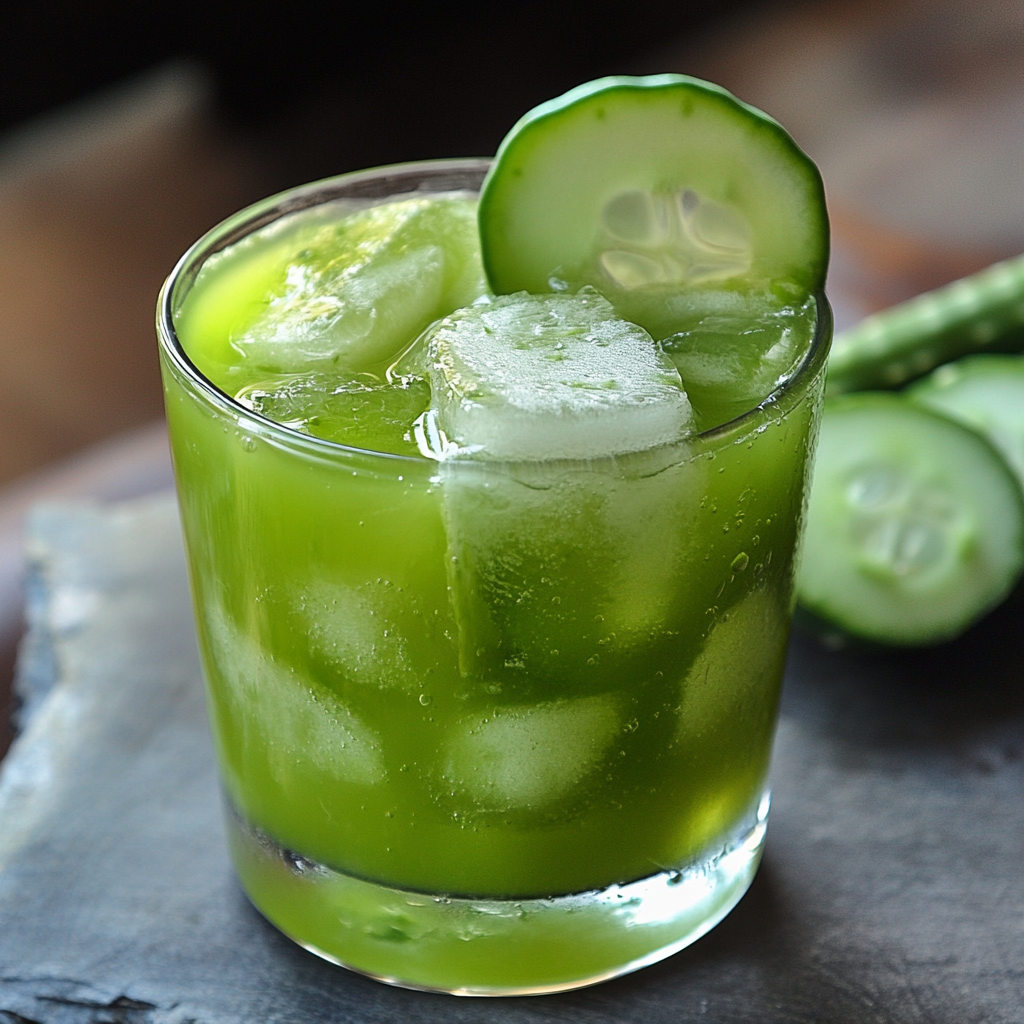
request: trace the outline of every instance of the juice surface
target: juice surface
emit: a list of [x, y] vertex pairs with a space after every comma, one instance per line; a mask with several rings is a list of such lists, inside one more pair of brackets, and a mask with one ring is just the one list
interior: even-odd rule
[[[364, 264], [330, 245], [349, 211], [319, 210], [247, 239], [209, 263], [179, 307], [176, 325], [184, 350], [204, 375], [240, 404], [215, 406], [183, 387], [166, 367], [167, 401], [215, 740], [228, 797], [248, 824], [305, 859], [363, 879], [430, 893], [526, 898], [581, 892], [685, 867], [749, 830], [765, 791], [792, 600], [793, 559], [821, 383], [720, 430], [610, 459], [440, 460], [425, 458], [413, 424], [430, 405], [430, 381], [419, 371], [387, 372], [425, 326], [486, 293], [471, 230], [473, 200], [445, 195], [398, 214], [393, 206], [367, 216], [401, 221], [386, 245], [367, 227]], [[251, 328], [268, 308], [283, 308], [283, 324], [302, 297], [301, 263], [354, 281], [381, 306], [397, 310], [388, 323], [360, 321], [358, 308], [307, 308], [321, 331], [336, 331], [342, 355], [319, 348], [316, 333], [288, 352], [273, 327]], [[700, 430], [735, 416], [737, 395], [701, 369], [703, 337], [675, 343]], [[797, 358], [804, 354], [814, 322], [794, 315]], [[302, 432], [379, 454], [320, 444]], [[721, 319], [703, 332], [732, 336]], [[289, 435], [247, 409], [291, 426]]]

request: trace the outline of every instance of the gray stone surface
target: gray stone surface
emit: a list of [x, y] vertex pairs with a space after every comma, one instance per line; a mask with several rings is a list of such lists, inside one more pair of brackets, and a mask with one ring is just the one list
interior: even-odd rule
[[251, 910], [234, 881], [225, 853], [176, 516], [169, 497], [114, 508], [53, 506], [36, 512], [30, 533], [33, 573], [31, 632], [22, 657], [23, 730], [0, 774], [0, 1023], [5, 1024], [314, 1024], [324, 1022], [687, 1022], [870, 1022], [962, 1024], [1024, 1021], [1024, 669], [1022, 665], [1021, 594], [965, 639], [935, 651], [914, 654], [828, 653], [803, 636], [793, 643], [774, 774], [776, 795], [765, 863], [748, 896], [723, 924], [694, 946], [660, 965], [600, 987], [561, 996], [516, 1000], [461, 1000], [390, 989], [326, 964], [290, 944]]

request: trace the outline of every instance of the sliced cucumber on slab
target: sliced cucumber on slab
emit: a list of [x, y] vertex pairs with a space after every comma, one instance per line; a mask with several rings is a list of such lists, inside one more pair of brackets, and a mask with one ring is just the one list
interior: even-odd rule
[[[861, 638], [896, 644], [922, 644], [948, 639], [970, 626], [1009, 592], [1021, 571], [1020, 541], [1012, 528], [1013, 503], [997, 496], [1006, 490], [977, 480], [978, 474], [996, 481], [991, 457], [997, 454], [1008, 474], [1024, 489], [1024, 356], [994, 353], [1024, 350], [1024, 255], [997, 263], [982, 271], [874, 315], [836, 337], [829, 360], [822, 437], [811, 500], [809, 536], [816, 536], [798, 588], [801, 603], [827, 622]], [[935, 560], [931, 575], [909, 565], [885, 584], [863, 551], [836, 542], [829, 553], [822, 540], [829, 531], [848, 540], [855, 521], [865, 530], [863, 514], [854, 515], [835, 479], [836, 438], [850, 435], [849, 424], [855, 421], [866, 438], [878, 439], [884, 430], [903, 430], [895, 422], [910, 423], [914, 407], [974, 433], [985, 445], [966, 460], [970, 448], [955, 443], [941, 456], [976, 489], [959, 500], [964, 509], [977, 505], [981, 521], [994, 524], [982, 543], [963, 543], [961, 559], [953, 559], [949, 543], [945, 577], [935, 575], [940, 562]], [[902, 511], [904, 528], [895, 526], [895, 504], [872, 536], [897, 546], [941, 535]], [[901, 458], [922, 475], [935, 469], [935, 443], [929, 443], [913, 457], [908, 447]], [[900, 387], [915, 382], [898, 394], [873, 393], [868, 389]], [[906, 444], [920, 432], [908, 429], [907, 437], [892, 439], [891, 445]], [[937, 433], [933, 420], [928, 432], [944, 445], [951, 435]], [[935, 585], [924, 587], [921, 581], [930, 578]], [[950, 544], [957, 535], [945, 531]]]
[[941, 367], [908, 389], [906, 394], [914, 402], [964, 424], [984, 435], [1002, 455], [1024, 488], [1024, 356], [984, 354], [964, 358]]
[[482, 188], [478, 212], [484, 268], [495, 293], [573, 291], [590, 284], [607, 297], [620, 315], [642, 325], [659, 340], [676, 330], [675, 322], [707, 306], [708, 311], [755, 312], [770, 304], [784, 305], [822, 288], [828, 261], [829, 231], [821, 178], [815, 166], [776, 121], [717, 86], [682, 75], [606, 78], [584, 85], [525, 114], [505, 139]]
[[891, 393], [869, 393], [840, 397], [826, 402], [808, 511], [798, 594], [804, 608], [851, 635], [881, 644], [926, 645], [952, 638], [1008, 595], [1024, 566], [1024, 499], [1016, 479], [996, 450], [980, 434]]

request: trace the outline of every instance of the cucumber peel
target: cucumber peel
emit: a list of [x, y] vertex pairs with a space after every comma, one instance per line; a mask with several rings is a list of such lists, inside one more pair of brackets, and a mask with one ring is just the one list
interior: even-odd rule
[[993, 264], [979, 272], [869, 316], [850, 329], [835, 335], [827, 368], [826, 393], [830, 395], [874, 389], [897, 388], [956, 358], [978, 352], [1019, 352], [1024, 349], [1024, 255]]
[[647, 328], [658, 340], [671, 332], [681, 296], [691, 296], [699, 309], [701, 293], [730, 292], [772, 297], [779, 305], [821, 289], [828, 264], [829, 232], [822, 182], [816, 167], [776, 121], [717, 86], [681, 74], [640, 77], [610, 77], [587, 83], [526, 113], [506, 137], [482, 186], [478, 213], [484, 269], [496, 294], [553, 292], [591, 285], [609, 298], [619, 314]]

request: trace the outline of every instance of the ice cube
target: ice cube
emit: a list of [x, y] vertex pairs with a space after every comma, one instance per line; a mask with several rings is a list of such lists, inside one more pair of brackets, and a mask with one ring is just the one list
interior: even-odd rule
[[702, 621], [698, 590], [685, 582], [705, 550], [706, 539], [700, 528], [701, 506], [713, 468], [706, 458], [673, 461], [667, 468], [635, 466], [610, 492], [605, 512], [609, 539], [605, 569], [609, 582], [603, 617], [608, 639], [604, 647], [611, 650], [629, 649], [647, 643], [669, 631], [685, 639], [697, 621]]
[[518, 708], [503, 708], [465, 723], [448, 748], [444, 776], [446, 789], [467, 795], [481, 811], [540, 810], [571, 795], [604, 758], [620, 729], [619, 713], [612, 698], [605, 696], [574, 698]]
[[307, 366], [333, 362], [349, 367], [375, 365], [388, 358], [412, 336], [438, 304], [443, 270], [443, 252], [434, 245], [398, 255], [358, 264], [333, 280], [302, 265], [290, 268], [286, 293], [270, 302], [265, 314], [234, 342], [244, 358], [266, 368], [301, 369]]
[[423, 680], [410, 660], [407, 640], [394, 623], [401, 613], [402, 601], [378, 583], [348, 584], [333, 580], [319, 580], [302, 587], [290, 603], [299, 619], [311, 650], [325, 661], [347, 681], [376, 688], [409, 692], [418, 691]]
[[662, 342], [662, 347], [678, 369], [693, 406], [696, 422], [701, 431], [722, 424], [757, 406], [788, 379], [799, 365], [811, 341], [815, 319], [815, 306], [810, 303], [802, 306], [763, 310], [756, 315], [717, 314], [702, 317]]
[[762, 586], [755, 589], [722, 614], [715, 624], [682, 684], [676, 740], [683, 744], [717, 729], [729, 729], [740, 716], [740, 705], [749, 704], [748, 713], [756, 713], [757, 709], [766, 706], [773, 709], [785, 656], [785, 645], [779, 638], [785, 636], [788, 616], [784, 596], [774, 588]]
[[436, 425], [444, 436], [438, 458], [466, 451], [501, 460], [591, 459], [643, 450], [684, 438], [692, 424], [691, 408], [677, 371], [642, 328], [616, 317], [609, 303], [590, 288], [575, 294], [531, 295], [520, 293], [459, 310], [432, 328], [427, 338]]
[[270, 775], [282, 785], [289, 785], [298, 764], [309, 763], [330, 780], [365, 786], [381, 780], [384, 773], [379, 741], [373, 731], [325, 687], [317, 685], [289, 664], [276, 659], [222, 609], [210, 601], [203, 605], [201, 626], [215, 670], [215, 677], [223, 687], [222, 699], [211, 704], [214, 715], [227, 703], [227, 714], [231, 715], [230, 733], [245, 737], [246, 746], [255, 748], [255, 757], [265, 757]]
[[332, 364], [356, 371], [381, 369], [434, 320], [473, 300], [487, 289], [479, 263], [474, 204], [463, 198], [417, 198], [365, 209], [321, 230], [290, 258], [282, 289], [270, 296], [261, 312], [231, 343], [248, 364], [276, 371], [296, 372]]
[[699, 506], [712, 468], [708, 460], [685, 458], [678, 445], [596, 463], [556, 461], [512, 464], [453, 459], [440, 466], [448, 549], [449, 596], [457, 629], [460, 668], [464, 676], [516, 688], [518, 692], [535, 694], [583, 673], [593, 689], [620, 685], [623, 654], [661, 634], [688, 629], [690, 620], [701, 624], [703, 607], [692, 608], [700, 590], [687, 585], [686, 559], [700, 559]]
[[316, 371], [303, 374], [281, 374], [246, 386], [235, 396], [241, 404], [283, 425], [325, 439], [360, 448], [397, 454], [415, 455], [418, 450], [412, 434], [414, 423], [430, 404], [430, 386], [422, 377], [406, 376], [383, 380], [372, 374], [343, 374], [327, 371]]
[[724, 317], [753, 320], [770, 310], [803, 302], [803, 292], [784, 283], [777, 284], [775, 292], [756, 290], [738, 290], [707, 286], [694, 288], [664, 285], [655, 285], [628, 290], [610, 289], [607, 296], [620, 317], [642, 325], [658, 342], [688, 329], [705, 317]]

